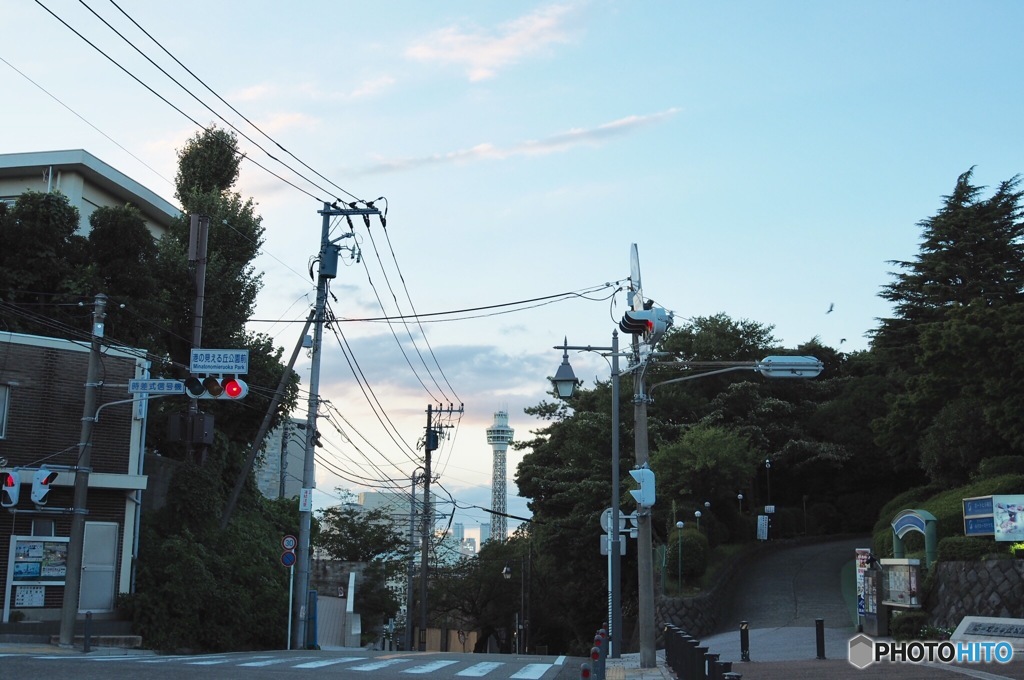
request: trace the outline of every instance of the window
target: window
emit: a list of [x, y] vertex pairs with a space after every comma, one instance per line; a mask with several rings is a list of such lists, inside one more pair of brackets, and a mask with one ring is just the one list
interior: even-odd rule
[[0, 385], [0, 439], [5, 438], [7, 419], [9, 395], [10, 389], [8, 385]]

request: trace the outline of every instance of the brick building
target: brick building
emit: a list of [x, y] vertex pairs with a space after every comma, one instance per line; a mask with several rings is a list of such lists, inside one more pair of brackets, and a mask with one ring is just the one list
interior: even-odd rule
[[[2, 580], [3, 622], [60, 620], [75, 473], [67, 468], [75, 466], [78, 457], [90, 347], [88, 342], [0, 332], [0, 468], [18, 471], [22, 482], [17, 506], [0, 512], [0, 571]], [[129, 379], [146, 377], [149, 366], [143, 351], [105, 347], [102, 351], [100, 384], [97, 388], [98, 417], [93, 427], [79, 610], [101, 618], [114, 610], [117, 593], [132, 591], [134, 558], [136, 554], [141, 494], [148, 482], [142, 470], [147, 402], [111, 403], [132, 399], [127, 388]], [[57, 472], [44, 506], [38, 508], [30, 497], [33, 470], [45, 465]]]

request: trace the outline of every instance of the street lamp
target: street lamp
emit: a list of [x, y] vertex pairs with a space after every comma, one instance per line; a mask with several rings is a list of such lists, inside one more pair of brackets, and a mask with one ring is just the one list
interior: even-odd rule
[[702, 514], [700, 510], [694, 511], [694, 515], [696, 519], [698, 533], [700, 530], [700, 519], [702, 516]]
[[620, 514], [620, 466], [619, 443], [620, 419], [619, 414], [620, 382], [618, 332], [613, 330], [611, 347], [568, 346], [566, 336], [562, 346], [554, 349], [563, 349], [563, 359], [551, 381], [560, 398], [570, 398], [581, 383], [576, 377], [568, 360], [568, 349], [610, 353], [612, 361], [611, 376], [612, 389], [611, 478], [611, 510], [608, 552], [609, 630], [609, 657], [620, 658], [622, 633], [621, 602], [621, 569], [619, 520]]
[[678, 558], [677, 589], [680, 595], [682, 594], [681, 586], [682, 564], [682, 531], [684, 527], [684, 521], [677, 521], [676, 524], [677, 530]]
[[770, 475], [771, 463], [770, 459], [766, 459], [765, 462], [766, 473], [767, 493], [767, 505], [771, 505], [770, 482]]
[[744, 497], [743, 493], [738, 493], [737, 496], [738, 501], [739, 505], [739, 510], [742, 515], [742, 505]]

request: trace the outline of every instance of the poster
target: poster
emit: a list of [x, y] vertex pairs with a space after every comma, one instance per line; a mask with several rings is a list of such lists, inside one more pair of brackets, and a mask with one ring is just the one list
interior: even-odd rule
[[1013, 542], [1024, 541], [1024, 495], [993, 495], [994, 535], [996, 541], [1006, 541]]
[[67, 568], [67, 554], [68, 544], [67, 540], [18, 539], [15, 545], [14, 554], [13, 581], [61, 582], [66, 578]]
[[868, 568], [868, 562], [871, 554], [871, 550], [867, 548], [860, 548], [855, 549], [856, 555], [856, 586], [858, 609], [858, 616], [865, 616], [865, 595], [866, 591], [865, 584], [865, 574]]

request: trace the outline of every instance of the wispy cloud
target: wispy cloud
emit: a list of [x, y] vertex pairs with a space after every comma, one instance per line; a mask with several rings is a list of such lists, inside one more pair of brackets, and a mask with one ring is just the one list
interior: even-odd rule
[[631, 115], [591, 128], [576, 128], [538, 140], [531, 140], [507, 147], [502, 147], [489, 143], [481, 143], [465, 149], [415, 158], [385, 160], [361, 170], [359, 174], [375, 174], [404, 171], [429, 166], [457, 163], [465, 163], [483, 160], [501, 160], [518, 156], [533, 156], [564, 152], [581, 145], [594, 145], [614, 137], [623, 136], [640, 129], [660, 123], [675, 115], [680, 109], [674, 107], [661, 112], [645, 115]]
[[574, 4], [564, 4], [544, 7], [532, 13], [506, 23], [491, 31], [483, 29], [465, 29], [457, 26], [447, 27], [435, 32], [406, 50], [406, 56], [420, 61], [446, 63], [464, 66], [470, 81], [480, 81], [494, 77], [500, 68], [516, 63], [528, 56], [543, 52], [551, 46], [570, 42], [570, 32], [566, 22], [577, 8]]

